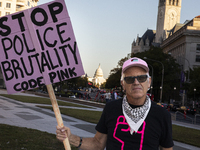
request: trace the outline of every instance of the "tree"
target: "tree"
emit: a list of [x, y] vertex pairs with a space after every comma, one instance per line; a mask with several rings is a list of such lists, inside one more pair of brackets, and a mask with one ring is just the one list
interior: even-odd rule
[[106, 82], [102, 83], [104, 84], [101, 84], [100, 88], [103, 89], [105, 88]]
[[[163, 52], [161, 48], [155, 47], [152, 46], [149, 51], [147, 51], [140, 53], [133, 54], [132, 57], [138, 57], [143, 59], [145, 57], [152, 59], [152, 60], [148, 60], [147, 58], [146, 62], [149, 64], [150, 72], [150, 76], [152, 73], [151, 66], [152, 66], [154, 71], [153, 72], [153, 93], [155, 96], [155, 100], [158, 100], [160, 95], [160, 91], [162, 75], [162, 65], [156, 61], [160, 61], [163, 65], [164, 67], [164, 71], [163, 90], [163, 101], [167, 102], [174, 97], [172, 93], [174, 92], [174, 87], [178, 88], [177, 89], [176, 92], [180, 90], [180, 66], [172, 56]], [[177, 100], [180, 100], [180, 97], [177, 96]], [[155, 61], [151, 61], [153, 60], [157, 60]], [[178, 95], [177, 92], [176, 95]]]
[[85, 87], [88, 82], [87, 77], [81, 78], [83, 77], [75, 77], [77, 78], [73, 78], [60, 82], [54, 84], [54, 87], [56, 87], [60, 86], [62, 91], [67, 90], [76, 90], [80, 87]]
[[121, 74], [121, 69], [120, 68], [116, 71], [114, 72], [116, 73], [111, 73], [108, 78], [105, 85], [106, 88], [111, 88], [120, 87], [121, 86], [120, 82]]
[[[190, 83], [187, 83], [187, 81], [184, 85], [184, 88], [187, 89], [187, 94], [188, 98], [193, 100], [195, 98], [197, 100], [200, 95], [200, 75], [199, 77], [200, 71], [200, 67], [196, 68], [193, 68], [193, 70], [190, 70]], [[196, 91], [193, 90], [196, 89]], [[195, 93], [195, 97], [194, 96]]]
[[105, 87], [107, 88], [111, 88], [120, 87], [121, 85], [120, 81], [122, 68], [123, 64], [127, 59], [128, 61], [128, 58], [126, 57], [124, 58], [122, 58], [118, 63], [117, 67], [112, 69], [110, 72], [110, 74], [106, 82]]

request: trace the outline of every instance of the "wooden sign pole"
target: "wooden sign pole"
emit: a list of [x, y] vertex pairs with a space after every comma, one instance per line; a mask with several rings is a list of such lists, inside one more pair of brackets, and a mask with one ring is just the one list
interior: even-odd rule
[[[52, 84], [48, 84], [50, 85], [46, 85], [49, 95], [53, 108], [57, 122], [60, 127], [63, 127], [64, 126], [62, 118], [60, 112], [57, 102], [55, 94], [53, 89]], [[65, 149], [66, 150], [71, 150], [71, 149], [68, 138], [66, 138], [63, 142]]]

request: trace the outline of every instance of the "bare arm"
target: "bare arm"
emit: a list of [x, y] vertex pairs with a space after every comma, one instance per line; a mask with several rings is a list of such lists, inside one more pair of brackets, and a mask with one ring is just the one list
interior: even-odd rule
[[[107, 139], [107, 134], [103, 134], [99, 132], [97, 132], [94, 137], [88, 138], [83, 138], [82, 140], [82, 144], [80, 148], [83, 150], [103, 150], [105, 148]], [[71, 134], [70, 129], [67, 127], [59, 128], [61, 127], [57, 126], [57, 130], [56, 131], [57, 135], [57, 139], [61, 141], [65, 141], [63, 140], [68, 137], [69, 139], [70, 144], [74, 145], [74, 146], [78, 147], [80, 143], [80, 137], [75, 135]]]

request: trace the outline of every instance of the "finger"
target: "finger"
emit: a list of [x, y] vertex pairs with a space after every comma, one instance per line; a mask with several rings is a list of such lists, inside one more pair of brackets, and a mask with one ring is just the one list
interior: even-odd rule
[[56, 127], [58, 129], [62, 128], [62, 126], [61, 128], [58, 124]]
[[59, 139], [64, 139], [68, 137], [65, 135], [63, 135], [59, 134], [55, 136]]
[[58, 135], [56, 137], [59, 141], [63, 142], [66, 138], [66, 136], [62, 136]]
[[66, 134], [63, 132], [61, 132], [61, 130], [56, 130], [56, 133], [59, 134]]
[[66, 133], [64, 132], [60, 132], [60, 130], [57, 130], [56, 132], [57, 134], [56, 135], [57, 139], [62, 140], [62, 141], [66, 138], [68, 137]]
[[56, 129], [57, 127], [56, 133], [61, 133], [59, 132], [64, 133], [67, 129], [65, 127], [61, 127], [57, 126]]
[[65, 129], [64, 125], [63, 127], [57, 126], [56, 126], [56, 129], [59, 130]]

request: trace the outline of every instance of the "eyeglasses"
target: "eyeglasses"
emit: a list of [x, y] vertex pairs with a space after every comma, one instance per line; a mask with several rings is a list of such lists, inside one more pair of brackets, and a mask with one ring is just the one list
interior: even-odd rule
[[147, 75], [142, 75], [138, 76], [132, 76], [124, 77], [124, 79], [127, 84], [131, 84], [134, 83], [136, 78], [137, 78], [138, 82], [141, 83], [145, 82], [149, 76]]

